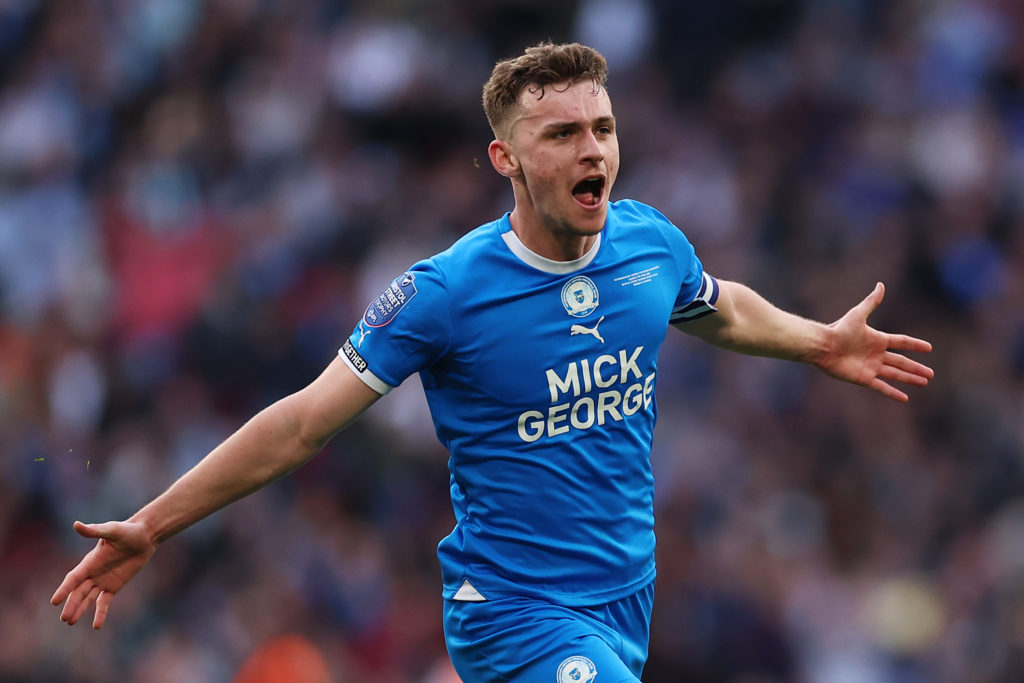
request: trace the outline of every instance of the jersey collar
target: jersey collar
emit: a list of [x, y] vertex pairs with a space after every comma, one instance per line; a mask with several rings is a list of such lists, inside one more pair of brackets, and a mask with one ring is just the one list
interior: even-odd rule
[[[532, 251], [524, 245], [509, 225], [510, 229], [501, 233], [501, 237], [515, 256], [525, 263], [541, 271], [553, 274], [564, 274], [574, 272], [582, 269], [591, 263], [596, 256], [600, 246], [603, 233], [598, 233], [590, 249], [579, 258], [571, 261], [556, 261], [542, 256]], [[505, 223], [509, 224], [506, 217]]]

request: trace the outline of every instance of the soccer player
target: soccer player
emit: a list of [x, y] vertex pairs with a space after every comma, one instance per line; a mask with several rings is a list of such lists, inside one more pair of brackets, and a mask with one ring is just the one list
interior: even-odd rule
[[145, 565], [159, 544], [215, 510], [264, 486], [306, 462], [338, 431], [412, 373], [420, 373], [439, 439], [449, 449], [450, 488], [457, 525], [438, 547], [443, 579], [443, 619], [448, 649], [459, 675], [468, 683], [481, 681], [638, 682], [646, 657], [655, 572], [650, 446], [656, 417], [657, 352], [670, 326], [732, 351], [809, 363], [835, 378], [870, 388], [900, 402], [909, 398], [892, 383], [925, 386], [933, 370], [898, 353], [930, 351], [928, 341], [873, 330], [865, 320], [884, 298], [882, 284], [830, 326], [779, 310], [746, 286], [710, 276], [684, 234], [653, 208], [632, 200], [609, 201], [620, 163], [615, 120], [607, 91], [605, 58], [588, 46], [545, 43], [496, 65], [483, 91], [484, 108], [495, 137], [488, 149], [491, 164], [513, 184], [513, 211], [466, 234], [446, 251], [412, 265], [371, 302], [336, 358], [312, 384], [261, 411], [169, 488], [126, 521], [74, 525], [77, 532], [99, 542], [66, 577], [51, 599], [71, 625], [95, 603], [94, 628], [103, 627], [113, 597]]

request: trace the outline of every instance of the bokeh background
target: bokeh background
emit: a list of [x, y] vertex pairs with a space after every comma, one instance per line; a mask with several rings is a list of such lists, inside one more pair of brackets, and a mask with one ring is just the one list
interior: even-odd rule
[[607, 54], [623, 159], [615, 195], [653, 203], [686, 231], [710, 273], [747, 282], [785, 309], [833, 321], [883, 280], [888, 293], [872, 324], [932, 340], [936, 380], [904, 407], [794, 364], [732, 356], [671, 332], [663, 350], [658, 386], [661, 420], [655, 452], [660, 570], [647, 681], [655, 683], [900, 683], [1020, 681], [1024, 658], [1024, 4], [1014, 0], [336, 0], [3, 0], [0, 11], [0, 679], [7, 681], [352, 681], [376, 683], [453, 683], [442, 643], [436, 542], [451, 529], [445, 453], [433, 436], [416, 377], [383, 400], [304, 469], [175, 537], [117, 600], [104, 630], [62, 626], [48, 596], [91, 544], [73, 534], [70, 523], [128, 517], [262, 406], [306, 384], [330, 361], [368, 302], [405, 267], [512, 207], [511, 191], [485, 160], [490, 137], [478, 98], [492, 63], [542, 39], [581, 40]]

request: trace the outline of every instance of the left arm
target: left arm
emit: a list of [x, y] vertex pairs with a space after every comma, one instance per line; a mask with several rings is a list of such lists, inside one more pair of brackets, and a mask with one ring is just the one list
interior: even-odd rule
[[693, 321], [676, 324], [678, 329], [719, 347], [741, 353], [809, 363], [835, 378], [870, 388], [900, 402], [908, 401], [907, 394], [892, 386], [889, 382], [900, 382], [916, 386], [925, 386], [934, 374], [933, 370], [894, 351], [929, 352], [932, 345], [926, 341], [904, 335], [883, 333], [867, 325], [867, 318], [884, 298], [884, 287], [880, 282], [867, 297], [832, 324], [816, 322], [778, 309], [751, 289], [739, 283], [719, 280], [720, 292], [716, 305], [719, 311]]

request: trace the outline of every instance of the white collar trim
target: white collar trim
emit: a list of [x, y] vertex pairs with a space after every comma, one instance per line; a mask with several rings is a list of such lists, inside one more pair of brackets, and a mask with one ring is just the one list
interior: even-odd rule
[[592, 246], [583, 256], [571, 261], [556, 261], [542, 256], [532, 251], [524, 245], [514, 231], [511, 229], [500, 234], [502, 238], [514, 255], [527, 264], [539, 270], [553, 274], [564, 274], [578, 271], [590, 264], [597, 255], [601, 242], [602, 233], [598, 233]]

